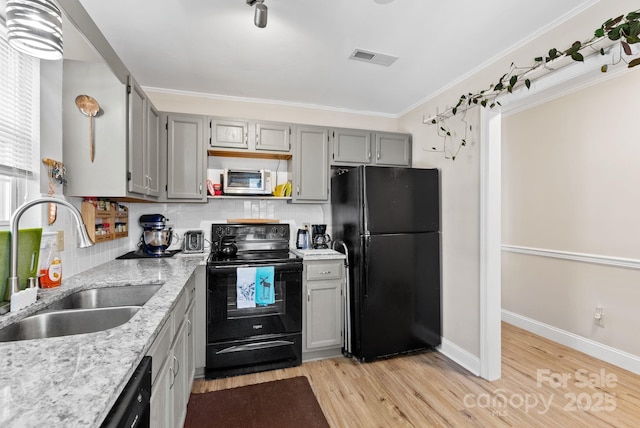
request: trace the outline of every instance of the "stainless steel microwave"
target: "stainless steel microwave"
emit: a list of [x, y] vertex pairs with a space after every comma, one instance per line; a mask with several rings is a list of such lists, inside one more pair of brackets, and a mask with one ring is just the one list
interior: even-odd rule
[[233, 195], [268, 195], [272, 194], [271, 175], [271, 171], [262, 169], [257, 170], [243, 169], [225, 169], [223, 176], [223, 190], [224, 194]]

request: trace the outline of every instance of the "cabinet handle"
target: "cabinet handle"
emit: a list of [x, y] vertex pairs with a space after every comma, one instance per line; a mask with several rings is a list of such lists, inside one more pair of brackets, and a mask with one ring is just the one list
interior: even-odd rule
[[309, 303], [311, 295], [310, 290], [307, 290], [307, 300]]
[[370, 161], [371, 158], [371, 152], [369, 151], [367, 156]]
[[257, 132], [255, 137], [256, 141], [256, 146], [260, 146], [260, 140], [259, 135]]
[[176, 377], [173, 370], [173, 366], [172, 368], [170, 365], [169, 370], [171, 374], [171, 380], [170, 389], [172, 389], [175, 383], [175, 379]]
[[249, 132], [245, 133], [245, 145], [248, 145], [248, 133]]
[[202, 192], [203, 186], [201, 182], [199, 185], [199, 193], [202, 194]]
[[186, 335], [191, 336], [192, 332], [192, 327], [193, 329], [191, 321], [188, 318], [187, 320], [188, 330], [188, 334]]
[[319, 274], [325, 275], [327, 274], [331, 274], [331, 271], [320, 271]]
[[180, 364], [178, 359], [174, 356], [173, 357], [173, 358], [176, 364], [177, 368], [175, 371], [174, 375], [174, 379], [176, 378], [179, 372], [180, 368]]
[[380, 153], [381, 152], [377, 151], [377, 158], [379, 161], [380, 157]]
[[300, 193], [300, 187], [299, 184], [296, 188], [297, 190], [297, 194], [299, 197]]

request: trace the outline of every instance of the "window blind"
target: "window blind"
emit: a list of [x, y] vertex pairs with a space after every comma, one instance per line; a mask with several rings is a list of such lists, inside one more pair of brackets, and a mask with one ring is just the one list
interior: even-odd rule
[[5, 22], [0, 19], [0, 174], [12, 176], [22, 176], [33, 172], [34, 165], [32, 148], [39, 143], [39, 82], [39, 60], [21, 53], [11, 48], [8, 43]]

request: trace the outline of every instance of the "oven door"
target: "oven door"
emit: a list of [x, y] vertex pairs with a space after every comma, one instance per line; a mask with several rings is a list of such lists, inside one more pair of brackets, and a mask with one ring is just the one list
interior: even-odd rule
[[271, 304], [249, 308], [237, 308], [237, 280], [236, 269], [241, 266], [225, 267], [208, 266], [207, 281], [207, 339], [208, 343], [238, 339], [244, 339], [255, 336], [294, 333], [302, 332], [302, 263], [296, 262], [272, 263], [268, 266], [274, 266], [274, 282], [275, 302]]

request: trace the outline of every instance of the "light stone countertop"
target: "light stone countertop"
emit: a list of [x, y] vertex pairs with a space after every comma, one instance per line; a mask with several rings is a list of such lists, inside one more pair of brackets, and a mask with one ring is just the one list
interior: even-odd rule
[[299, 257], [301, 257], [305, 260], [322, 260], [341, 259], [345, 259], [346, 257], [343, 253], [330, 249], [312, 249], [304, 250], [293, 248], [290, 250]]
[[42, 339], [0, 343], [0, 427], [95, 427], [101, 424], [169, 316], [187, 281], [197, 266], [205, 263], [202, 257], [175, 257], [169, 258], [150, 259], [114, 260], [63, 280], [59, 288], [47, 290], [38, 289], [38, 302], [21, 311], [0, 316], [0, 328], [31, 314], [55, 300], [79, 290], [90, 288], [159, 283], [164, 285], [126, 324], [100, 332]]

